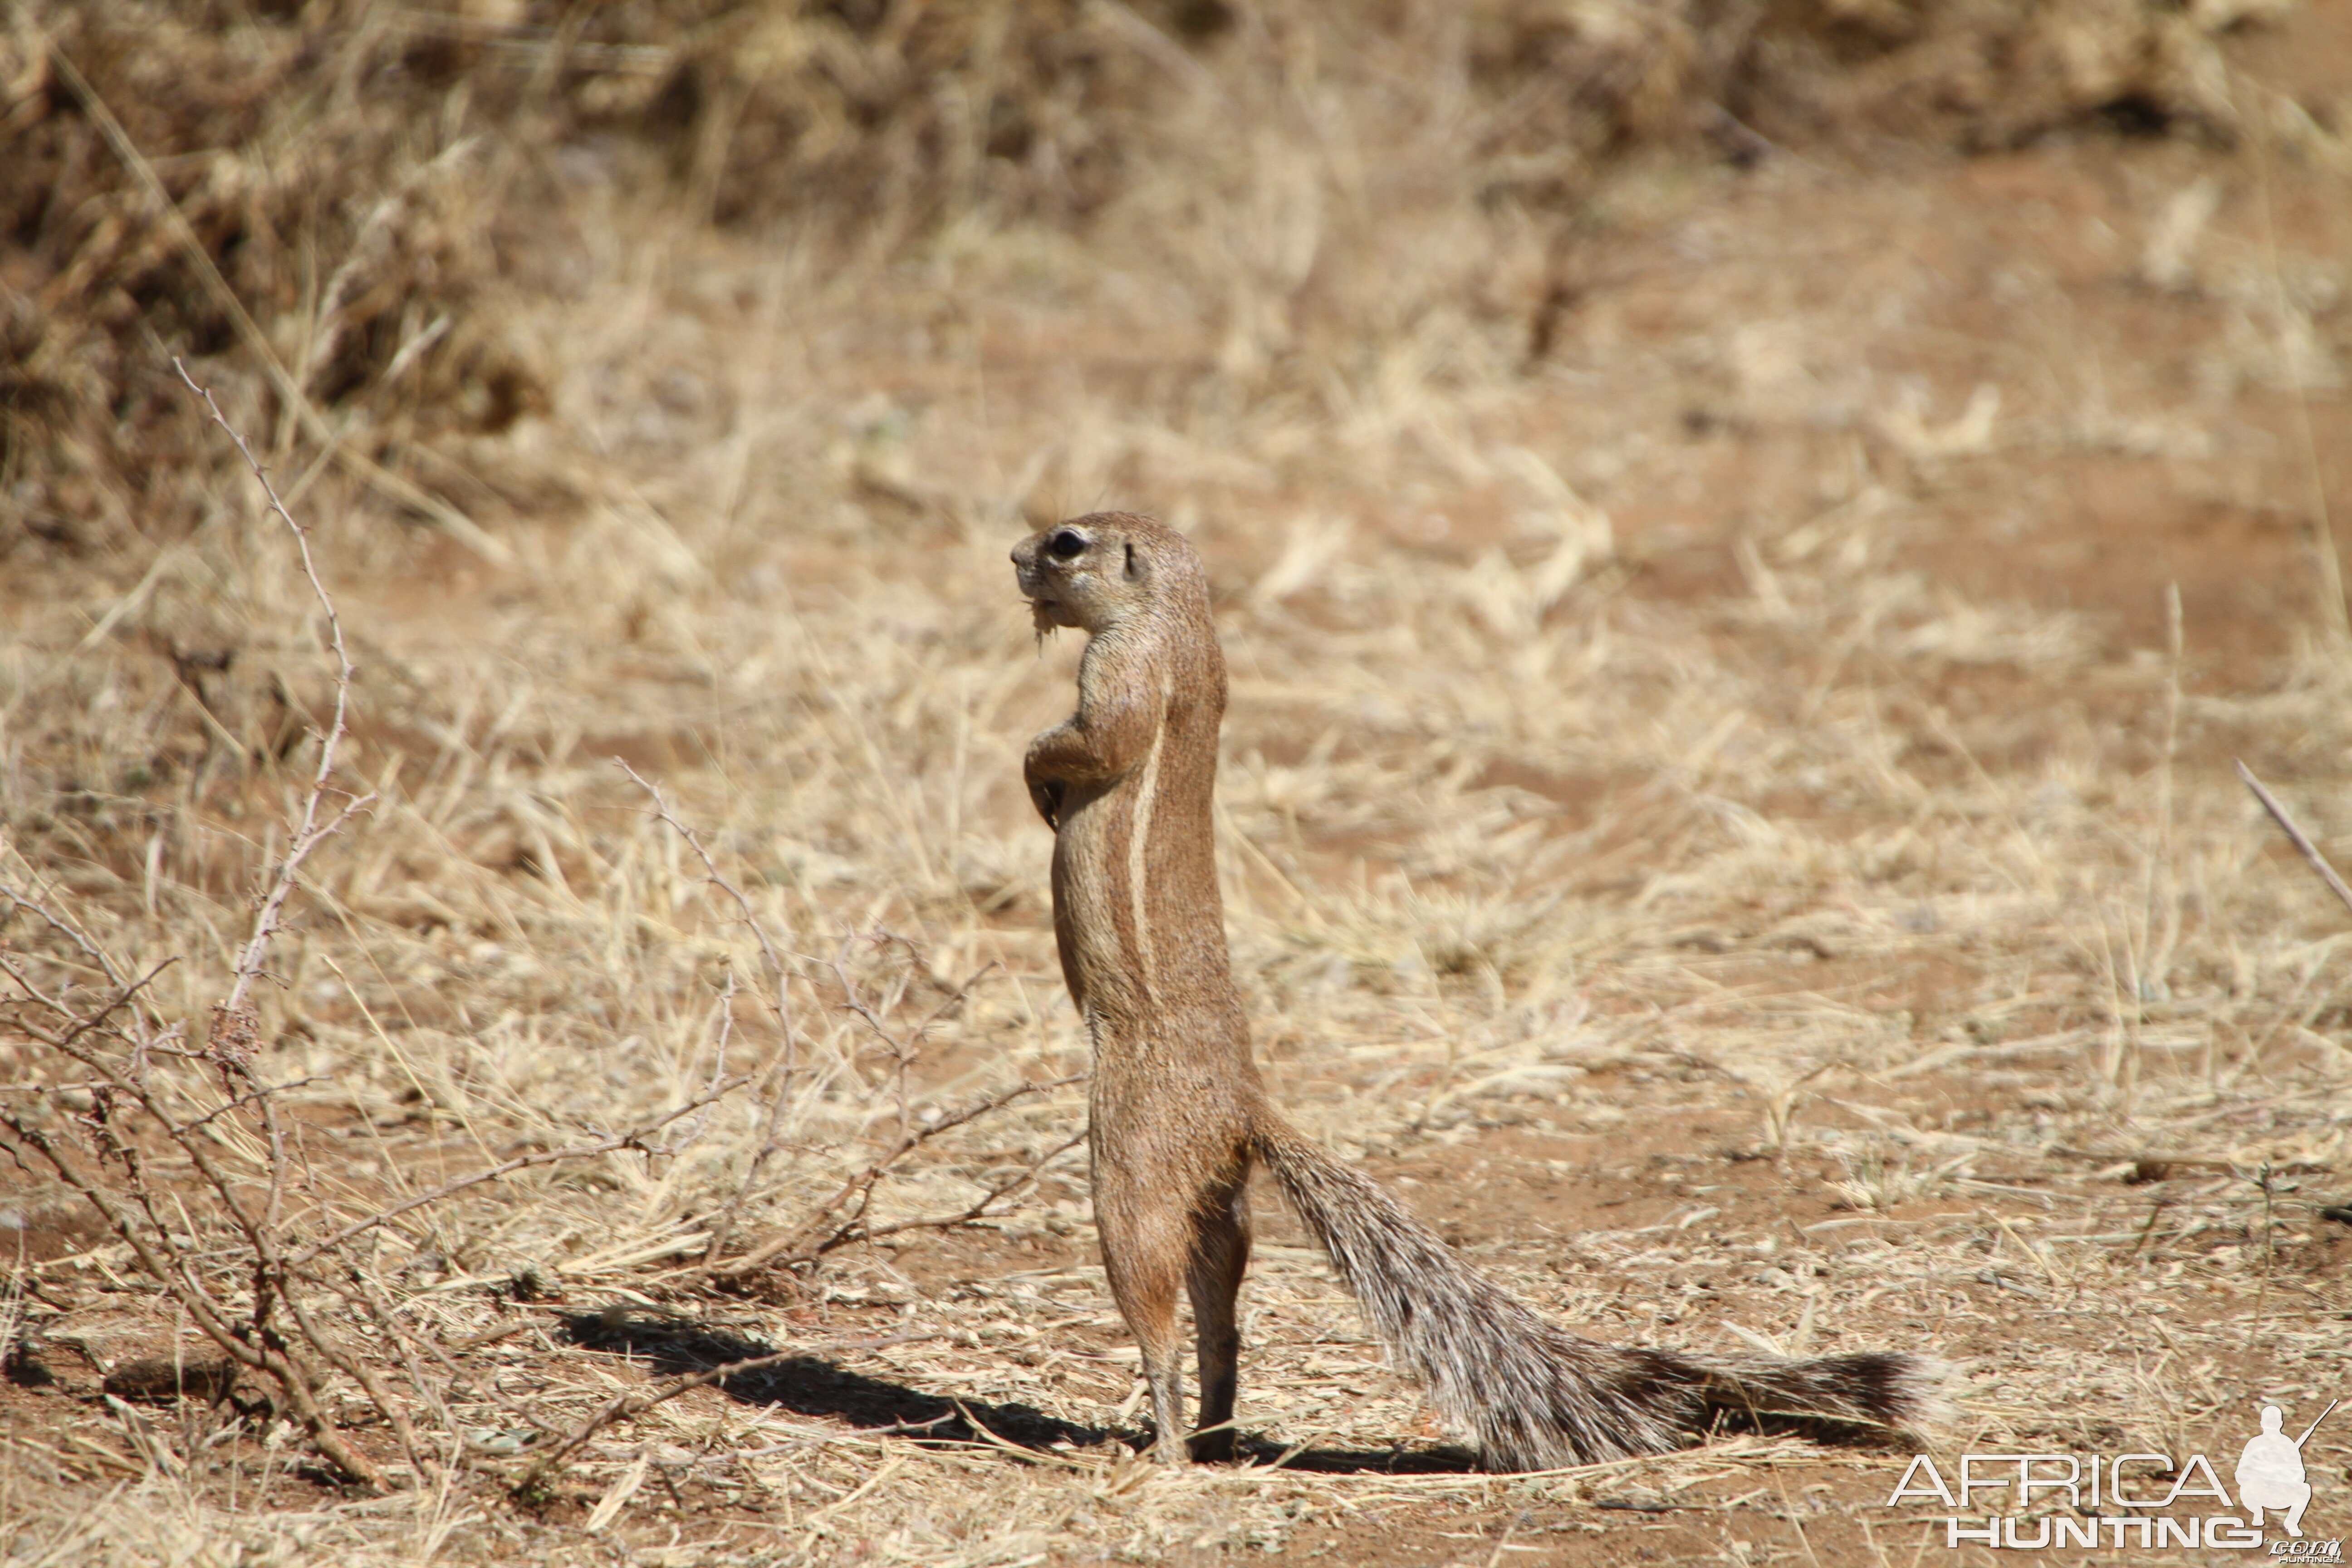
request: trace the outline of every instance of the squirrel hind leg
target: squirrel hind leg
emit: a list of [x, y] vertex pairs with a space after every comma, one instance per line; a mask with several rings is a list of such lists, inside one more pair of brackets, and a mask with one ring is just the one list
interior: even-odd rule
[[1129, 1273], [1125, 1289], [1120, 1286], [1121, 1270], [1112, 1273], [1114, 1296], [1140, 1351], [1142, 1374], [1148, 1385], [1154, 1423], [1153, 1456], [1164, 1462], [1181, 1464], [1187, 1461], [1181, 1351], [1176, 1314], [1177, 1273], [1171, 1269], [1163, 1274], [1154, 1269], [1147, 1280]]
[[1181, 1210], [1106, 1183], [1097, 1170], [1097, 1216], [1106, 1271], [1114, 1300], [1139, 1346], [1156, 1426], [1154, 1451], [1163, 1460], [1181, 1463], [1186, 1457], [1181, 1348], [1177, 1305], [1191, 1251], [1189, 1227]]
[[1201, 1462], [1228, 1462], [1234, 1457], [1236, 1435], [1233, 1424], [1237, 1394], [1240, 1340], [1237, 1297], [1249, 1258], [1251, 1235], [1245, 1187], [1239, 1184], [1213, 1197], [1196, 1221], [1193, 1251], [1186, 1279], [1196, 1331], [1200, 1388], [1200, 1433], [1192, 1439], [1192, 1456]]

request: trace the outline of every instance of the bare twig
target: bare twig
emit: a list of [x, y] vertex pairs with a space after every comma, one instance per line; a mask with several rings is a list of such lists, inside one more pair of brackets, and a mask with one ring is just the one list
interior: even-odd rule
[[115, 1235], [131, 1248], [142, 1269], [166, 1288], [195, 1325], [220, 1351], [240, 1365], [270, 1377], [285, 1394], [287, 1406], [320, 1454], [345, 1474], [378, 1491], [390, 1489], [379, 1467], [343, 1438], [318, 1400], [316, 1378], [273, 1330], [235, 1325], [182, 1260], [176, 1261], [157, 1244], [163, 1227], [152, 1233], [125, 1212], [118, 1196], [90, 1179], [59, 1152], [48, 1137], [11, 1112], [0, 1111], [0, 1122], [21, 1145], [37, 1152], [58, 1177], [97, 1208]]
[[286, 509], [268, 474], [242, 436], [225, 417], [210, 390], [195, 382], [177, 356], [173, 362], [184, 383], [204, 401], [212, 420], [230, 437], [260, 484], [271, 510], [282, 521], [296, 541], [304, 574], [324, 613], [336, 667], [332, 725], [320, 736], [320, 754], [286, 854], [261, 900], [251, 934], [236, 961], [232, 991], [215, 1009], [215, 1026], [226, 1025], [231, 1037], [226, 1046], [215, 1040], [215, 1049], [233, 1053], [250, 1047], [257, 1020], [250, 1019], [247, 994], [261, 969], [302, 865], [317, 846], [375, 800], [374, 793], [353, 798], [328, 822], [320, 822], [320, 805], [332, 785], [338, 750], [348, 731], [350, 684], [356, 670], [349, 658], [335, 605], [319, 574], [305, 530]]
[[[353, 797], [330, 816], [321, 815], [324, 802], [332, 790], [339, 749], [348, 731], [351, 684], [354, 675], [336, 606], [318, 570], [306, 529], [291, 515], [241, 432], [227, 421], [210, 390], [197, 383], [176, 356], [173, 368], [243, 457], [276, 515], [295, 541], [303, 573], [325, 616], [335, 668], [332, 721], [320, 736], [320, 756], [289, 834], [287, 850], [258, 901], [250, 935], [235, 960], [231, 989], [213, 1008], [207, 1055], [222, 1074], [225, 1088], [238, 1080], [250, 1084], [260, 1019], [249, 997], [309, 856], [375, 800], [374, 793]], [[418, 1475], [428, 1475], [434, 1468], [400, 1405], [362, 1358], [350, 1354], [320, 1329], [302, 1300], [279, 1240], [289, 1159], [274, 1097], [265, 1091], [253, 1101], [266, 1141], [267, 1198], [260, 1215], [250, 1215], [225, 1179], [214, 1175], [196, 1142], [183, 1131], [175, 1139], [195, 1159], [253, 1249], [253, 1303], [250, 1329], [255, 1338], [268, 1334], [268, 1318], [275, 1302], [282, 1301], [312, 1351], [358, 1383], [395, 1434]]]
[[69, 942], [117, 985], [126, 984], [126, 977], [110, 955], [89, 937], [78, 924], [58, 914], [38, 900], [26, 898], [10, 888], [0, 886], [0, 899], [5, 899], [13, 906], [32, 913]]
[[112, 1015], [125, 1005], [176, 959], [161, 961], [139, 979], [121, 985], [94, 1011], [78, 1012], [58, 998], [42, 992], [15, 965], [0, 962], [0, 972], [5, 972], [40, 1006], [69, 1021], [62, 1032], [50, 1031], [11, 1013], [11, 1024], [32, 1038], [55, 1049], [68, 1051], [85, 1035], [104, 1026]]
[[[130, 1205], [73, 1165], [42, 1132], [11, 1113], [0, 1112], [0, 1123], [43, 1158], [62, 1179], [89, 1200], [148, 1272], [210, 1339], [234, 1360], [271, 1378], [320, 1453], [352, 1478], [380, 1491], [388, 1487], [382, 1471], [339, 1436], [320, 1400], [318, 1377], [270, 1321], [279, 1302], [289, 1307], [303, 1337], [320, 1357], [350, 1372], [350, 1361], [308, 1318], [295, 1287], [295, 1272], [280, 1248], [276, 1210], [285, 1161], [282, 1140], [270, 1144], [270, 1205], [257, 1216], [238, 1196], [236, 1184], [191, 1129], [177, 1126], [142, 1071], [126, 1071], [74, 1037], [58, 1037], [54, 1047], [100, 1075], [104, 1083], [88, 1117], [101, 1159], [122, 1170]], [[205, 1285], [195, 1261], [158, 1211], [136, 1143], [114, 1137], [111, 1105], [117, 1097], [127, 1099], [164, 1128], [245, 1239], [253, 1303], [233, 1322], [232, 1307]], [[382, 1412], [422, 1462], [397, 1409], [380, 1403]], [[390, 1394], [369, 1376], [353, 1373], [373, 1401]], [[184, 1229], [195, 1229], [173, 1194]], [[259, 1098], [265, 1113], [271, 1110], [267, 1093]]]
[[2235, 766], [2238, 775], [2311, 867], [2348, 910], [2352, 910], [2352, 890], [2294, 820], [2285, 808], [2240, 760]]
[[703, 865], [706, 882], [731, 899], [759, 945], [772, 990], [766, 1001], [782, 1031], [783, 1049], [763, 1121], [760, 1145], [754, 1152], [742, 1178], [716, 1219], [705, 1254], [706, 1262], [719, 1257], [765, 1166], [780, 1148], [778, 1131], [797, 1071], [798, 1037], [788, 996], [789, 973], [778, 951], [742, 889], [722, 873], [697, 831], [674, 814], [659, 788], [643, 777], [624, 760], [615, 756], [612, 762], [653, 799], [656, 816], [688, 844]]
[[[319, 1396], [318, 1376], [268, 1322], [275, 1305], [283, 1303], [310, 1351], [358, 1384], [392, 1429], [419, 1476], [430, 1476], [436, 1465], [393, 1392], [363, 1358], [341, 1348], [309, 1311], [295, 1287], [304, 1269], [365, 1234], [417, 1209], [526, 1167], [631, 1149], [659, 1152], [652, 1135], [741, 1087], [747, 1079], [721, 1079], [698, 1097], [635, 1129], [588, 1142], [518, 1157], [366, 1216], [320, 1241], [289, 1253], [282, 1248], [274, 1211], [252, 1214], [194, 1133], [203, 1121], [175, 1124], [146, 1081], [129, 1076], [75, 1036], [57, 1035], [58, 1048], [96, 1073], [101, 1109], [92, 1113], [103, 1154], [123, 1166], [128, 1201], [84, 1174], [37, 1128], [1, 1110], [0, 1125], [45, 1160], [67, 1183], [89, 1199], [150, 1275], [160, 1282], [202, 1331], [239, 1364], [268, 1376], [284, 1391], [284, 1404], [328, 1461], [373, 1489], [388, 1489], [387, 1477], [334, 1430]], [[112, 1140], [105, 1104], [125, 1098], [163, 1124], [244, 1236], [256, 1302], [244, 1324], [231, 1321], [229, 1306], [207, 1289], [155, 1205], [134, 1145]], [[288, 1158], [281, 1140], [272, 1139], [268, 1160], [273, 1173], [282, 1171]], [[269, 1089], [254, 1092], [267, 1110]]]
[[[1083, 1130], [1064, 1140], [1013, 1176], [986, 1192], [982, 1198], [960, 1213], [906, 1220], [877, 1226], [847, 1226], [808, 1255], [810, 1258], [856, 1241], [867, 1241], [916, 1230], [950, 1228], [992, 1214], [990, 1205], [1034, 1182], [1055, 1158], [1085, 1141], [1087, 1133]], [[778, 1261], [786, 1264], [807, 1259], [793, 1258]]]
[[330, 1075], [311, 1075], [278, 1084], [259, 1085], [194, 1120], [171, 1128], [171, 1134], [175, 1138], [195, 1131], [223, 1116], [230, 1114], [257, 1101], [284, 1091], [324, 1080]]
[[[795, 1228], [738, 1258], [686, 1271], [712, 1278], [735, 1278], [767, 1268], [807, 1261], [860, 1239], [888, 1231], [867, 1231], [858, 1224], [875, 1186], [900, 1158], [940, 1134], [996, 1110], [1015, 1099], [1078, 1081], [1075, 1075], [1044, 1083], [1025, 1082], [985, 1098], [899, 1139], [894, 1145], [845, 1182]], [[803, 1245], [844, 1207], [856, 1205], [852, 1216], [822, 1242]], [[979, 1216], [977, 1208], [966, 1215], [936, 1223], [951, 1224]], [[915, 1228], [928, 1222], [908, 1222], [895, 1228]], [[1027, 1173], [1033, 1176], [1045, 1162], [1041, 1161]]]
[[656, 818], [680, 836], [695, 852], [706, 870], [705, 880], [731, 898], [758, 942], [778, 993], [772, 1003], [785, 1026], [789, 1040], [791, 1027], [782, 990], [787, 972], [775, 947], [742, 890], [722, 874], [697, 832], [673, 813], [658, 787], [641, 776], [624, 760], [615, 756], [614, 763], [653, 798]]
[[595, 1141], [521, 1155], [452, 1181], [352, 1222], [335, 1233], [289, 1255], [289, 1267], [300, 1268], [344, 1246], [356, 1237], [416, 1210], [436, 1205], [459, 1193], [528, 1168], [629, 1150], [656, 1152], [646, 1141], [656, 1131], [698, 1110], [750, 1081], [740, 1076], [725, 1080], [698, 1096], [628, 1131], [607, 1135]]
[[[919, 1052], [919, 1033], [914, 1044], [898, 1037], [884, 1023], [876, 1011], [859, 994], [846, 969], [846, 960], [856, 937], [846, 933], [829, 965], [843, 994], [845, 1007], [860, 1018], [890, 1051], [893, 1062], [893, 1090], [901, 1138], [906, 1137], [912, 1130], [911, 1110], [908, 1093], [908, 1075]], [[895, 1008], [898, 996], [883, 1005]]]
[[639, 774], [624, 760], [615, 756], [613, 763], [653, 799], [656, 816], [688, 844], [703, 866], [706, 882], [731, 899], [760, 948], [772, 991], [766, 1001], [782, 1031], [783, 1049], [762, 1122], [761, 1139], [736, 1189], [715, 1220], [704, 1257], [707, 1263], [721, 1257], [745, 1206], [766, 1166], [782, 1147], [778, 1133], [798, 1069], [799, 1038], [788, 995], [789, 973], [778, 950], [742, 889], [722, 873], [698, 832], [675, 814], [658, 787]]
[[741, 1178], [712, 1225], [711, 1238], [703, 1254], [706, 1264], [722, 1256], [742, 1210], [754, 1189], [765, 1165], [782, 1146], [779, 1132], [791, 1083], [789, 1066], [779, 1068], [776, 1084], [770, 1095], [761, 1125], [760, 1142]]
[[[165, 1294], [232, 1362], [275, 1383], [280, 1406], [303, 1426], [314, 1449], [344, 1474], [378, 1491], [390, 1484], [379, 1464], [341, 1436], [322, 1393], [324, 1366], [352, 1379], [393, 1432], [420, 1479], [438, 1468], [394, 1391], [364, 1356], [338, 1340], [310, 1310], [301, 1268], [324, 1249], [310, 1248], [299, 1263], [288, 1256], [284, 1203], [295, 1163], [275, 1098], [283, 1086], [262, 1083], [253, 1068], [260, 1020], [250, 995], [309, 858], [375, 798], [335, 789], [339, 748], [348, 731], [352, 668], [333, 600], [320, 575], [304, 528], [291, 516], [244, 437], [225, 418], [214, 396], [175, 360], [182, 379], [244, 457], [275, 514], [294, 537], [304, 574], [325, 616], [336, 689], [331, 721], [319, 734], [320, 755], [289, 828], [288, 847], [257, 897], [252, 929], [235, 956], [229, 990], [214, 1006], [212, 1037], [200, 1056], [174, 1048], [178, 1030], [136, 1008], [121, 1017], [163, 965], [135, 977], [75, 921], [14, 890], [4, 890], [10, 907], [31, 912], [112, 983], [106, 997], [85, 1001], [70, 985], [45, 988], [25, 964], [4, 964], [23, 997], [5, 1008], [11, 1026], [89, 1071], [89, 1107], [79, 1116], [96, 1158], [90, 1170], [29, 1119], [0, 1111], [0, 1125], [90, 1203]], [[216, 1072], [224, 1102], [201, 1115], [186, 1116], [176, 1088], [153, 1071], [157, 1057], [187, 1056]], [[197, 1185], [151, 1182], [141, 1141], [120, 1127], [131, 1110], [152, 1122], [194, 1169]], [[221, 1120], [260, 1141], [258, 1184], [221, 1159], [213, 1146]], [[226, 1254], [202, 1250], [204, 1228], [189, 1200], [205, 1191], [241, 1241]], [[243, 1290], [228, 1289], [214, 1276], [224, 1258], [235, 1258]], [[340, 793], [346, 804], [331, 810], [327, 798]]]
[[[972, 1121], [1024, 1095], [1075, 1081], [1066, 1078], [1046, 1085], [1023, 1083], [918, 1129], [908, 1096], [908, 1077], [926, 1030], [967, 1000], [973, 985], [998, 965], [992, 961], [974, 972], [907, 1037], [892, 1030], [882, 1016], [894, 1003], [877, 1008], [859, 993], [845, 966], [848, 938], [830, 965], [847, 1008], [891, 1051], [899, 1134], [893, 1145], [848, 1179], [792, 1230], [739, 1257], [728, 1258], [724, 1250], [766, 1164], [781, 1146], [778, 1135], [795, 1071], [797, 1037], [787, 999], [788, 973], [779, 952], [743, 890], [722, 872], [698, 833], [677, 816], [658, 787], [617, 756], [613, 763], [653, 799], [655, 816], [688, 844], [703, 866], [706, 881], [730, 898], [758, 942], [774, 990], [769, 1004], [784, 1032], [784, 1059], [767, 1108], [760, 1143], [734, 1193], [718, 1215], [700, 1262], [683, 1275], [708, 1279], [736, 1278], [760, 1269], [805, 1263], [858, 1241], [918, 1229], [951, 1227], [987, 1215], [992, 1204], [1033, 1181], [1046, 1163], [1075, 1144], [1076, 1138], [1063, 1143], [1017, 1177], [993, 1189], [964, 1211], [870, 1227], [862, 1223], [875, 1187], [900, 1159], [940, 1133]], [[912, 943], [884, 931], [878, 940], [904, 944], [929, 974]]]
[[[895, 1101], [902, 1137], [911, 1131], [912, 1121], [908, 1085], [909, 1071], [920, 1057], [924, 1040], [932, 1026], [963, 1005], [979, 981], [999, 966], [998, 961], [989, 960], [961, 983], [905, 1037], [889, 1028], [877, 1009], [860, 995], [845, 963], [854, 938], [846, 936], [829, 965], [843, 994], [844, 1003], [889, 1050], [892, 1056]], [[878, 946], [898, 945], [907, 951], [917, 968], [936, 984], [941, 984], [914, 943], [894, 933], [877, 930], [869, 938]], [[881, 1010], [893, 1010], [905, 993], [903, 984]]]

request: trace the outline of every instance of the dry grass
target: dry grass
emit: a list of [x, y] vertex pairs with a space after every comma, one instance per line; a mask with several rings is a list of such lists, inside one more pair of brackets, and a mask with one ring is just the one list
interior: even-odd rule
[[[326, 1387], [394, 1491], [359, 1498], [267, 1414], [108, 1398], [99, 1371], [202, 1350], [170, 1299], [30, 1156], [14, 1169], [0, 1553], [17, 1563], [1142, 1561], [1322, 1547], [1352, 1561], [1868, 1560], [1916, 1536], [1884, 1457], [1737, 1439], [1664, 1460], [1523, 1479], [1458, 1474], [1318, 1260], [1276, 1215], [1249, 1292], [1244, 1427], [1301, 1468], [1165, 1474], [1139, 1463], [1135, 1363], [1095, 1268], [1080, 1152], [1085, 1047], [1053, 963], [1042, 835], [1017, 784], [1025, 739], [1067, 710], [1075, 647], [1034, 648], [1003, 552], [1029, 521], [1110, 502], [1158, 510], [1202, 542], [1234, 673], [1219, 843], [1237, 966], [1286, 1109], [1380, 1171], [1531, 1297], [1604, 1338], [1936, 1346], [1965, 1366], [1946, 1450], [2225, 1447], [2262, 1395], [2313, 1411], [2340, 1389], [2343, 1239], [2314, 1213], [2348, 1166], [2343, 917], [2228, 772], [2245, 754], [2341, 866], [2348, 653], [2309, 529], [2340, 479], [2347, 158], [2329, 109], [2214, 41], [2248, 6], [2134, 7], [1426, 7], [1328, 19], [1307, 6], [631, 11], [604, 36], [520, 8], [320, 7], [286, 24], [158, 8], [169, 44], [125, 50], [114, 7], [14, 11], [3, 111], [41, 156], [0, 177], [24, 251], [0, 267], [6, 412], [0, 882], [65, 910], [148, 987], [152, 1026], [200, 1047], [312, 771], [333, 673], [292, 541], [168, 374], [180, 351], [256, 439], [311, 537], [358, 669], [344, 777], [376, 804], [312, 859], [261, 989], [260, 1075], [299, 1134], [294, 1230], [313, 1235], [516, 1157], [594, 1144], [744, 1078], [661, 1145], [551, 1162], [417, 1207], [348, 1250], [383, 1312], [341, 1311], [328, 1338], [384, 1379], [433, 1464], [413, 1464], [347, 1377]], [[94, 1113], [35, 1040], [0, 1031], [0, 1105], [67, 1139]], [[551, 1468], [552, 1443], [649, 1382], [772, 1351], [803, 1355], [611, 1421]], [[2075, 141], [1974, 166], [1926, 146], [2007, 147], [2095, 110], [2168, 121], [2173, 142]], [[54, 37], [190, 223], [192, 250], [41, 56]], [[992, 1212], [715, 1281], [704, 1262], [964, 1214]], [[151, 1169], [192, 1208], [188, 1246], [235, 1289], [192, 1173], [158, 1142]], [[20, 912], [0, 932], [27, 973], [87, 983]], [[168, 1105], [210, 1109], [218, 1079], [199, 1060], [155, 1068]], [[1994, 108], [1965, 90], [1988, 58], [2047, 68]], [[2104, 489], [2192, 522], [2108, 534]], [[2312, 1519], [2339, 1533], [2345, 1483], [2326, 1479]], [[844, 1183], [903, 1148], [864, 1206]], [[2260, 570], [2261, 605], [2216, 584]]]

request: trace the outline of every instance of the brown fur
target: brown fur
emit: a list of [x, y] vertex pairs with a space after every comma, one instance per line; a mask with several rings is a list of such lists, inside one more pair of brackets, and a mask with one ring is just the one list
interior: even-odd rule
[[1033, 742], [1024, 769], [1033, 801], [1055, 833], [1052, 879], [1056, 936], [1066, 984], [1093, 1037], [1090, 1139], [1097, 1216], [1111, 1291], [1140, 1346], [1163, 1458], [1181, 1458], [1184, 1422], [1176, 1293], [1189, 1292], [1196, 1325], [1202, 1427], [1191, 1447], [1199, 1458], [1231, 1457], [1239, 1342], [1235, 1300], [1251, 1247], [1245, 1186], [1254, 1160], [1264, 1160], [1407, 1370], [1424, 1382], [1444, 1415], [1475, 1432], [1489, 1464], [1520, 1469], [1671, 1448], [1722, 1415], [1854, 1426], [1898, 1426], [1921, 1415], [1936, 1381], [1932, 1365], [1904, 1356], [1860, 1354], [1798, 1363], [1751, 1357], [1707, 1363], [1588, 1342], [1558, 1329], [1464, 1263], [1389, 1195], [1293, 1130], [1267, 1105], [1229, 962], [1213, 856], [1212, 799], [1226, 682], [1200, 558], [1183, 536], [1139, 515], [1100, 512], [1059, 524], [1022, 542], [1012, 555], [1040, 633], [1066, 626], [1087, 631], [1076, 714]]

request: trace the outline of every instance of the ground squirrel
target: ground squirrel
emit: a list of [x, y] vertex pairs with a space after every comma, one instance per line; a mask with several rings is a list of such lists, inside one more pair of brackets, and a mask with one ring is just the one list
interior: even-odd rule
[[1565, 1332], [1465, 1262], [1386, 1192], [1293, 1129], [1267, 1103], [1230, 965], [1213, 856], [1212, 799], [1226, 679], [1200, 557], [1180, 533], [1139, 515], [1097, 512], [1044, 530], [1015, 547], [1012, 558], [1038, 629], [1085, 629], [1076, 714], [1034, 739], [1024, 769], [1032, 801], [1055, 834], [1052, 877], [1055, 934], [1066, 984], [1093, 1038], [1089, 1135], [1096, 1212], [1109, 1287], [1140, 1348], [1162, 1458], [1182, 1458], [1183, 1409], [1176, 1298], [1181, 1282], [1192, 1300], [1202, 1392], [1202, 1428], [1190, 1446], [1198, 1459], [1231, 1458], [1239, 1343], [1235, 1302], [1251, 1246], [1245, 1183], [1259, 1160], [1331, 1258], [1400, 1365], [1424, 1384], [1442, 1417], [1475, 1435], [1486, 1464], [1499, 1470], [1549, 1468], [1681, 1447], [1721, 1417], [1863, 1429], [1905, 1429], [1923, 1418], [1939, 1376], [1931, 1363], [1899, 1353], [1851, 1354], [1798, 1362], [1762, 1357], [1707, 1359], [1599, 1343]]

